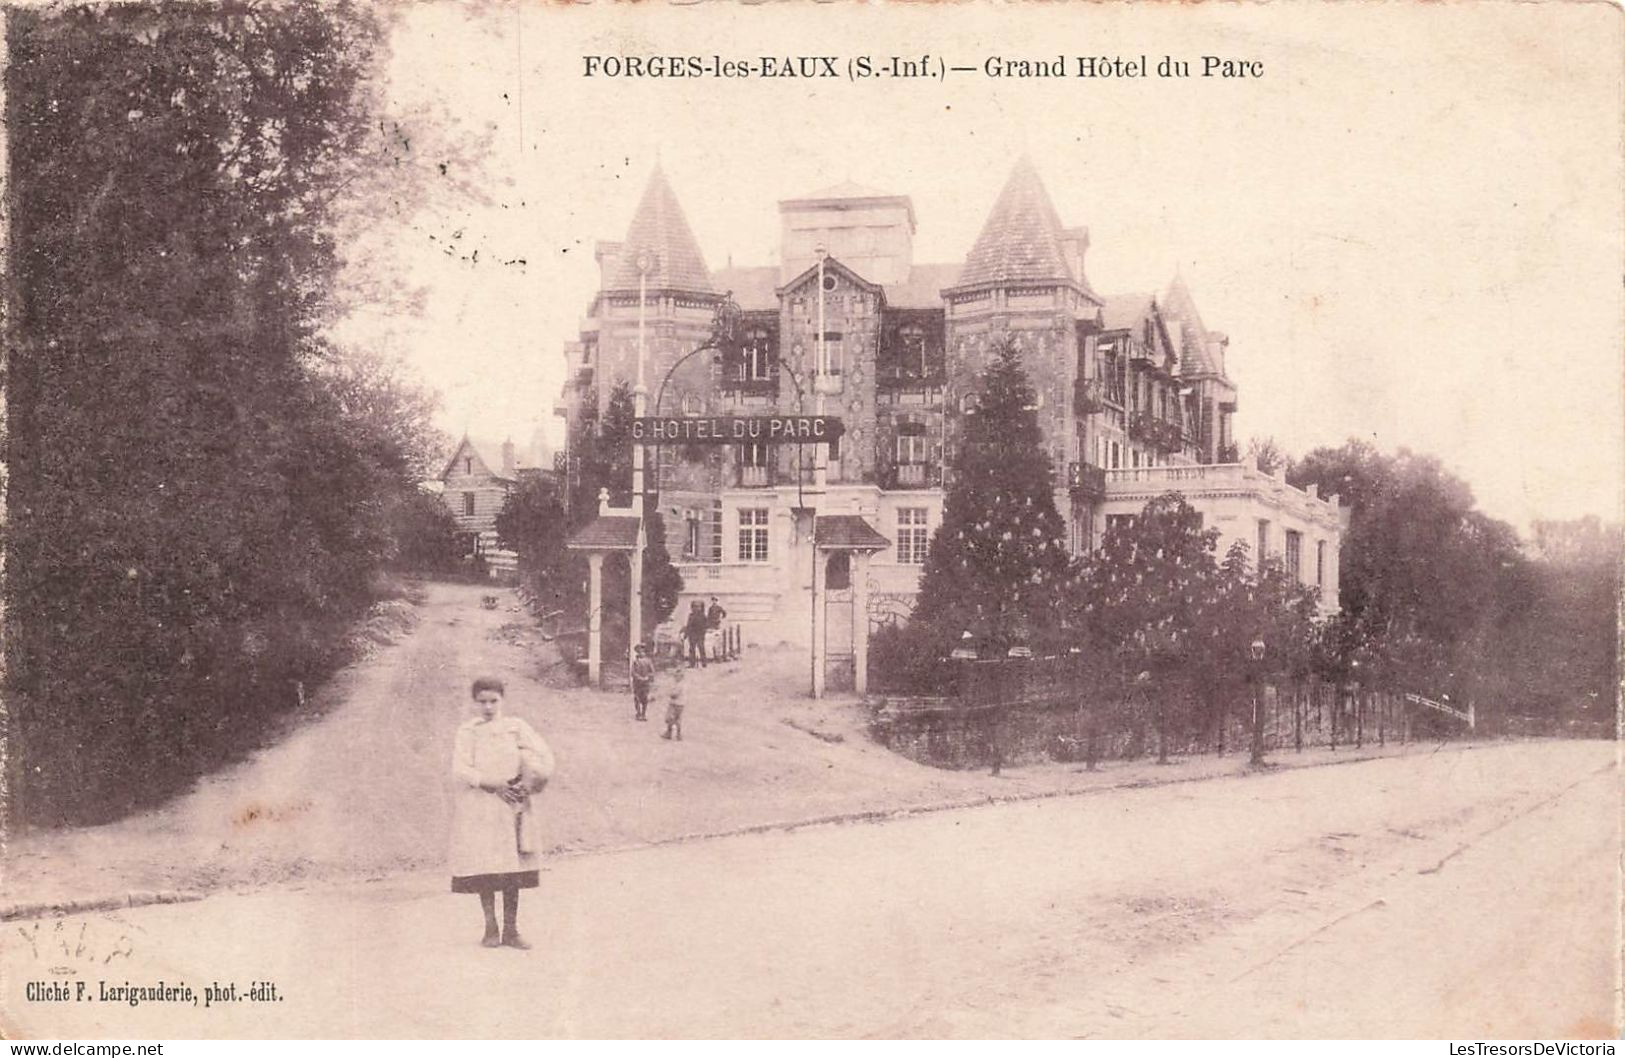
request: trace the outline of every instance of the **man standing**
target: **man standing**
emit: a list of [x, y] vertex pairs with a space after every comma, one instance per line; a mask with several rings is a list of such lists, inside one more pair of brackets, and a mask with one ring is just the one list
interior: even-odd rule
[[689, 669], [694, 667], [697, 659], [703, 668], [706, 662], [707, 615], [703, 603], [697, 599], [692, 602], [684, 627], [684, 636], [688, 646], [687, 660]]
[[707, 654], [714, 660], [722, 661], [722, 651], [721, 647], [723, 623], [726, 617], [726, 611], [720, 604], [716, 596], [711, 596], [709, 608], [706, 613], [706, 640]]

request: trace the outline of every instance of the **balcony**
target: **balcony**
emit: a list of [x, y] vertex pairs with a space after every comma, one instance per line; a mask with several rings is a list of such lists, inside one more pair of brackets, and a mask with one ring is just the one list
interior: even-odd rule
[[771, 486], [773, 476], [771, 467], [766, 465], [739, 465], [737, 469], [737, 486], [744, 488], [764, 488]]
[[1069, 489], [1075, 497], [1096, 501], [1104, 501], [1106, 493], [1106, 470], [1088, 463], [1072, 462], [1069, 466]]
[[1080, 378], [1075, 381], [1074, 394], [1074, 413], [1079, 416], [1086, 416], [1101, 413], [1105, 407], [1105, 391], [1101, 380]]
[[917, 489], [937, 487], [942, 484], [941, 469], [936, 463], [900, 463], [892, 466], [887, 473], [883, 475], [883, 487], [889, 489]]
[[725, 375], [720, 382], [719, 387], [722, 392], [750, 396], [776, 396], [778, 392], [778, 380], [776, 376], [763, 378], [737, 374], [730, 377]]

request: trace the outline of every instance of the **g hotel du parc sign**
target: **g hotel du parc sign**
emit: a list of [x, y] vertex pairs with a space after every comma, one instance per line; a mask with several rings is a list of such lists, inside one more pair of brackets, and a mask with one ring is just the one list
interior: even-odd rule
[[725, 416], [711, 417], [638, 417], [632, 421], [632, 441], [645, 444], [675, 443], [680, 444], [727, 444], [750, 443], [782, 444], [827, 442], [838, 439], [845, 430], [840, 417], [813, 415], [775, 415], [742, 417]]

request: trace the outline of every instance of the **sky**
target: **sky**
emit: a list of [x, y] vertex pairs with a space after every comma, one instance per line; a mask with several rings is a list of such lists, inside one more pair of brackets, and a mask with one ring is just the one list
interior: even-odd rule
[[[402, 275], [423, 294], [417, 311], [363, 307], [345, 333], [388, 348], [443, 397], [439, 423], [452, 435], [563, 441], [554, 409], [564, 375], [563, 351], [597, 287], [593, 242], [620, 239], [657, 162], [675, 189], [710, 267], [776, 263], [777, 202], [845, 179], [912, 197], [917, 219], [915, 261], [962, 261], [1018, 155], [1032, 157], [1065, 224], [1089, 227], [1088, 281], [1102, 294], [1162, 290], [1177, 271], [1188, 281], [1207, 326], [1230, 335], [1229, 372], [1240, 388], [1237, 436], [1272, 436], [1292, 454], [1354, 438], [1431, 453], [1471, 484], [1482, 509], [1525, 530], [1532, 518], [1619, 517], [1625, 431], [1621, 394], [1625, 314], [1620, 19], [1608, 4], [1114, 5], [725, 5], [619, 6], [424, 2], [405, 10], [394, 31], [386, 94], [392, 113], [420, 131], [421, 157], [437, 184], [424, 207], [373, 224], [350, 245], [353, 267]], [[1106, 56], [1238, 57], [1263, 62], [1260, 78], [1008, 79], [949, 72], [945, 80], [621, 79], [582, 76], [588, 55], [625, 55], [921, 57], [980, 68], [987, 58]]]

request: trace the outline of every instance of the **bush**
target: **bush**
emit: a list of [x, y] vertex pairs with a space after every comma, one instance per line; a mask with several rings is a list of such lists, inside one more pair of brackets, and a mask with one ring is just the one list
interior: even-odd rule
[[952, 692], [951, 674], [934, 649], [930, 631], [918, 624], [890, 624], [871, 633], [868, 657], [868, 679], [871, 693], [880, 694], [933, 696], [944, 695]]

